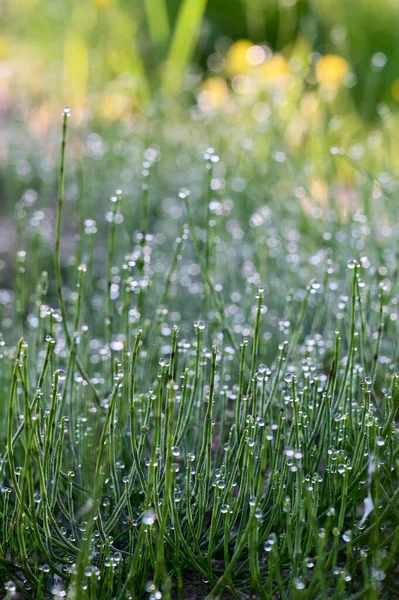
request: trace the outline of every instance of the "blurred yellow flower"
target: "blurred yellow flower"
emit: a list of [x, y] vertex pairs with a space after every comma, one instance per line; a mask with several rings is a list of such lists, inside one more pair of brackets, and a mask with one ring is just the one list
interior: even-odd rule
[[253, 67], [248, 60], [247, 55], [248, 50], [253, 47], [253, 43], [250, 40], [242, 39], [233, 43], [230, 47], [227, 53], [225, 63], [227, 73], [231, 76], [247, 73], [253, 70]]
[[110, 2], [110, 0], [93, 0], [95, 5], [99, 7], [103, 7], [107, 6]]
[[6, 59], [9, 54], [9, 45], [7, 40], [3, 38], [0, 38], [0, 60], [2, 60]]
[[227, 83], [222, 77], [211, 77], [204, 81], [198, 94], [198, 105], [204, 110], [210, 110], [221, 107], [226, 104], [229, 95]]
[[314, 92], [308, 92], [303, 94], [299, 104], [300, 113], [303, 118], [315, 123], [316, 116], [320, 114], [320, 97], [318, 93]]
[[325, 87], [334, 88], [338, 88], [342, 83], [349, 70], [349, 65], [345, 58], [335, 55], [330, 54], [322, 57], [316, 65], [316, 76], [319, 83]]
[[395, 101], [399, 103], [399, 78], [396, 78], [392, 84], [391, 89], [392, 96]]
[[127, 118], [132, 113], [132, 101], [130, 97], [125, 94], [115, 92], [109, 93], [103, 96], [101, 103], [100, 110], [101, 115], [106, 118], [112, 120], [122, 120]]
[[328, 185], [326, 181], [322, 179], [315, 178], [310, 181], [310, 189], [312, 197], [317, 203], [322, 205], [326, 205], [328, 201], [329, 189]]
[[279, 54], [274, 54], [270, 59], [270, 60], [262, 64], [257, 68], [257, 72], [261, 80], [267, 84], [279, 82], [283, 76], [289, 72], [289, 65], [287, 60], [283, 56]]

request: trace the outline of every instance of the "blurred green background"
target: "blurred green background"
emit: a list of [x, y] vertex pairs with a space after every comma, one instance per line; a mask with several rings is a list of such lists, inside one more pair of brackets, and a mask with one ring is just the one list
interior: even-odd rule
[[[399, 45], [396, 40], [399, 29], [399, 14], [397, 0], [231, 0], [3, 0], [0, 5], [1, 16], [0, 43], [0, 109], [4, 115], [18, 102], [41, 109], [35, 116], [37, 127], [46, 126], [55, 105], [68, 102], [75, 110], [89, 110], [107, 118], [120, 118], [132, 111], [141, 110], [151, 101], [178, 97], [184, 90], [184, 100], [189, 103], [195, 101], [195, 93], [214, 68], [230, 87], [231, 73], [216, 63], [219, 56], [224, 59], [233, 41], [248, 40], [254, 44], [266, 44], [272, 51], [281, 53], [288, 60], [298, 56], [312, 67], [323, 54], [345, 57], [352, 77], [346, 81], [357, 110], [364, 120], [375, 120], [380, 102], [395, 108], [399, 102]], [[311, 73], [305, 82], [308, 86], [313, 83]]]
[[[0, 204], [13, 203], [27, 185], [54, 180], [58, 156], [60, 113], [64, 104], [71, 107], [71, 142], [68, 149], [70, 158], [80, 163], [83, 156], [105, 156], [109, 151], [116, 174], [123, 170], [122, 154], [130, 167], [131, 156], [123, 147], [156, 145], [168, 152], [173, 146], [197, 153], [200, 141], [221, 151], [234, 137], [245, 153], [253, 153], [248, 172], [277, 155], [276, 163], [288, 156], [298, 178], [303, 175], [313, 203], [347, 206], [361, 178], [376, 182], [377, 190], [395, 187], [399, 172], [399, 141], [396, 133], [399, 126], [399, 57], [397, 0], [203, 0], [0, 0], [0, 115], [2, 134], [0, 141]], [[85, 148], [83, 141], [90, 132], [96, 132], [99, 149]], [[329, 155], [332, 146], [345, 149], [345, 161]], [[229, 155], [235, 156], [230, 144]]]
[[[207, 206], [214, 212], [215, 238], [230, 246], [232, 231], [237, 233], [229, 259], [215, 247], [215, 273], [229, 290], [241, 289], [250, 257], [264, 281], [272, 276], [276, 307], [288, 289], [306, 286], [311, 277], [320, 277], [320, 265], [331, 258], [342, 264], [366, 248], [377, 264], [398, 264], [397, 198], [399, 189], [399, 57], [397, 0], [79, 0], [0, 0], [0, 276], [9, 288], [20, 263], [10, 260], [21, 248], [32, 258], [28, 269], [32, 290], [43, 270], [52, 270], [62, 109], [67, 104], [71, 109], [68, 130], [64, 238], [65, 268], [74, 273], [74, 246], [81, 244], [76, 256], [95, 256], [94, 267], [103, 265], [110, 196], [120, 187], [124, 195], [124, 238], [137, 230], [148, 184], [149, 192], [149, 230], [160, 236], [161, 272], [187, 216], [178, 189], [190, 187], [192, 206], [200, 227], [207, 228]], [[219, 156], [210, 188], [204, 157], [211, 146]], [[94, 220], [100, 242], [95, 244], [83, 225]], [[150, 163], [153, 174], [147, 184]]]

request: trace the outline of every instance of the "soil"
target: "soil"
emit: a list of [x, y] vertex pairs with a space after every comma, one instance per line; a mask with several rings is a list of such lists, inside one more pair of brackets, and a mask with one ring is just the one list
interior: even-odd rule
[[[183, 600], [204, 600], [211, 590], [211, 587], [207, 584], [206, 584], [199, 578], [194, 575], [185, 575], [183, 582]], [[235, 600], [233, 596], [225, 594], [221, 598], [221, 600]], [[178, 594], [176, 589], [172, 593], [173, 600], [178, 600]]]

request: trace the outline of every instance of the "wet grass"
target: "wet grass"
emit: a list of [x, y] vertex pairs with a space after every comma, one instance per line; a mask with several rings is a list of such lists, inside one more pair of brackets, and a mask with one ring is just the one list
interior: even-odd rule
[[243, 193], [235, 202], [218, 191], [222, 180], [236, 179], [233, 164], [209, 148], [195, 163], [193, 190], [178, 188], [162, 214], [151, 190], [160, 188], [162, 156], [152, 147], [145, 150], [138, 205], [117, 189], [103, 219], [92, 205], [77, 210], [79, 236], [70, 257], [62, 253], [63, 227], [73, 229], [66, 213], [65, 156], [69, 110], [64, 112], [53, 264], [40, 276], [44, 243], [31, 235], [28, 200], [19, 204], [16, 217], [24, 250], [19, 250], [12, 282], [2, 293], [0, 440], [0, 582], [8, 599], [18, 592], [27, 598], [67, 597], [85, 600], [113, 598], [184, 598], [185, 580], [200, 577], [210, 599], [223, 596], [258, 599], [393, 598], [398, 593], [399, 497], [397, 290], [396, 240], [383, 223], [356, 209], [347, 224], [329, 215], [325, 222], [317, 209], [309, 215], [297, 202], [282, 206], [278, 199], [279, 171], [270, 173], [269, 202], [257, 203], [258, 179], [248, 169], [247, 191], [238, 180], [232, 184]]

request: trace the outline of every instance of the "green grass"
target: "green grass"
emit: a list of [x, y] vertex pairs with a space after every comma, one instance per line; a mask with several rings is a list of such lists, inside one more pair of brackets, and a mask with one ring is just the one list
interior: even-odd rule
[[[398, 277], [395, 234], [387, 235], [382, 212], [371, 221], [356, 207], [347, 223], [340, 222], [333, 206], [323, 218], [302, 208], [287, 182], [300, 187], [306, 180], [296, 161], [289, 156], [287, 170], [271, 161], [265, 177], [263, 163], [227, 144], [227, 138], [219, 136], [220, 158], [208, 148], [199, 159], [200, 139], [182, 149], [179, 135], [159, 150], [130, 148], [124, 159], [136, 158], [136, 186], [130, 193], [114, 192], [103, 220], [100, 193], [117, 179], [115, 162], [98, 167], [84, 158], [82, 179], [75, 162], [69, 169], [65, 154], [68, 112], [64, 112], [53, 264], [48, 261], [47, 240], [32, 229], [30, 204], [24, 201], [16, 208], [20, 248], [14, 273], [4, 279], [1, 321], [4, 330], [0, 367], [0, 584], [9, 599], [15, 589], [28, 599], [65, 596], [81, 600], [113, 598], [185, 598], [186, 582], [194, 577], [203, 596], [263, 599], [395, 598], [399, 582], [399, 456], [398, 431], [399, 387], [396, 313]], [[191, 167], [169, 175], [178, 151], [191, 158]], [[367, 199], [370, 182], [361, 179], [359, 188]], [[79, 231], [73, 251], [62, 248]], [[216, 180], [225, 180], [225, 190], [217, 191]]]

